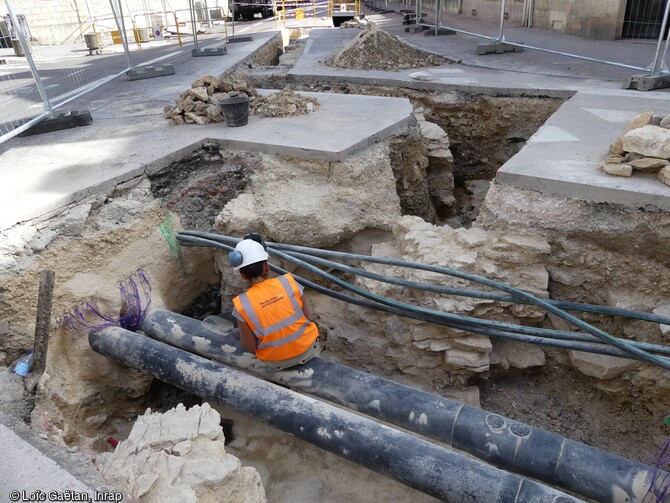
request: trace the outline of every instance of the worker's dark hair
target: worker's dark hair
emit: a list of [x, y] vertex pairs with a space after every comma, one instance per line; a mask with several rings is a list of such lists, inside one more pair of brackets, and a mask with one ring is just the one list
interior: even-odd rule
[[249, 279], [253, 279], [263, 275], [265, 270], [264, 266], [268, 261], [260, 261], [241, 268], [240, 267], [239, 272]]

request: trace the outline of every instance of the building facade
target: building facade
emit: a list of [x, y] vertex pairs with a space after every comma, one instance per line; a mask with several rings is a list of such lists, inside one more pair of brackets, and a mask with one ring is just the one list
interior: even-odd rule
[[[666, 0], [505, 0], [505, 24], [511, 26], [531, 26], [592, 39], [610, 40], [625, 39], [657, 39], [660, 33]], [[442, 0], [443, 12], [478, 18], [487, 21], [499, 21], [501, 13], [501, 0]], [[424, 9], [435, 10], [436, 0], [423, 0]]]

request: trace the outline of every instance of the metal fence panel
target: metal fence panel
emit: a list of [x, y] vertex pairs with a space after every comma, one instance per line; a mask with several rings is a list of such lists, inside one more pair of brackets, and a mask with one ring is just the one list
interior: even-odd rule
[[[6, 63], [0, 67], [0, 142], [6, 141], [25, 128], [28, 121], [34, 122], [49, 116], [83, 94], [125, 74], [129, 69], [169, 60], [191, 50], [196, 45], [198, 35], [204, 47], [222, 45], [226, 40], [228, 5], [227, 0], [123, 0], [84, 0], [85, 9], [76, 10], [77, 3], [61, 2], [50, 14], [53, 26], [45, 26], [44, 18], [35, 9], [36, 0], [4, 0], [9, 14], [3, 18], [0, 27], [0, 56]], [[18, 34], [25, 34], [22, 44]], [[18, 9], [26, 9], [26, 15]]]

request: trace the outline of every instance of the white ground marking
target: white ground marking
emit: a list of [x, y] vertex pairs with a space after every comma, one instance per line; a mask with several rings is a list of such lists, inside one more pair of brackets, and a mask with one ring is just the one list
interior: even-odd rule
[[582, 108], [583, 110], [596, 116], [608, 122], [615, 123], [627, 123], [633, 120], [640, 113], [635, 111], [626, 111], [606, 109], [588, 108]]
[[577, 141], [581, 140], [561, 128], [554, 126], [544, 126], [528, 141], [537, 143], [542, 142], [556, 142]]

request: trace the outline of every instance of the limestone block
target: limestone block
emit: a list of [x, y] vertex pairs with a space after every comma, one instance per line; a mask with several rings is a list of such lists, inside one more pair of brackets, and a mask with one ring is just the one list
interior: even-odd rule
[[477, 352], [460, 350], [461, 349], [450, 349], [445, 352], [445, 360], [447, 364], [458, 367], [464, 367], [475, 372], [486, 372], [489, 368], [489, 362], [488, 353]]
[[3, 255], [5, 256], [0, 255], [0, 276], [9, 275], [15, 275], [19, 273], [20, 269], [19, 264], [16, 258], [11, 256]]
[[216, 86], [217, 91], [227, 93], [231, 91], [233, 91], [233, 87], [231, 83], [228, 81], [224, 80], [223, 82], [222, 80], [218, 86]]
[[645, 311], [645, 312], [650, 311], [654, 307], [647, 296], [641, 295], [636, 295], [629, 291], [609, 289], [606, 292], [606, 302], [608, 306], [612, 307]]
[[207, 102], [197, 102], [194, 111], [197, 115], [202, 116], [207, 116], [207, 111], [208, 109], [211, 105]]
[[646, 367], [633, 376], [633, 383], [641, 387], [648, 387], [659, 388], [662, 390], [670, 390], [670, 375], [665, 369], [655, 366], [653, 367]]
[[186, 98], [177, 102], [177, 105], [181, 108], [182, 108], [184, 112], [192, 112], [195, 108], [195, 102], [193, 98], [189, 96], [189, 97]]
[[648, 157], [653, 157], [663, 159], [670, 159], [670, 130], [655, 126], [649, 125], [634, 129], [625, 134], [623, 138], [623, 147], [625, 151], [638, 153]]
[[634, 160], [629, 163], [636, 171], [656, 173], [662, 168], [668, 165], [669, 163], [667, 160], [648, 157], [645, 157], [640, 159]]
[[628, 177], [632, 176], [633, 167], [629, 164], [623, 163], [618, 164], [610, 163], [604, 163], [599, 166], [599, 170], [604, 173], [610, 175], [624, 177]]
[[670, 114], [662, 118], [659, 124], [660, 127], [666, 128], [666, 129], [670, 127]]
[[491, 364], [499, 365], [504, 368], [516, 368], [523, 369], [545, 365], [546, 361], [545, 354], [541, 347], [535, 345], [503, 340], [496, 340], [491, 353], [490, 354]]
[[603, 380], [609, 380], [620, 376], [628, 371], [636, 368], [640, 364], [636, 361], [622, 358], [569, 350], [569, 354], [571, 363], [575, 368], [584, 374]]
[[36, 235], [39, 229], [32, 225], [17, 225], [0, 233], [0, 255], [6, 254], [9, 255], [13, 255], [22, 252]]
[[613, 155], [607, 155], [605, 161], [607, 163], [616, 164], [620, 164], [627, 161], [627, 156]]
[[627, 127], [624, 131], [610, 147], [609, 153], [613, 155], [622, 155], [626, 150], [623, 144], [623, 138], [625, 134], [634, 129], [649, 125], [653, 117], [653, 112], [644, 112], [636, 117]]
[[670, 185], [670, 167], [666, 166], [659, 171], [658, 176], [659, 180], [661, 180], [664, 184], [669, 185]]
[[208, 101], [209, 97], [209, 95], [206, 88], [204, 87], [195, 87], [197, 88], [192, 88], [187, 91], [189, 95], [201, 101]]
[[187, 410], [181, 405], [163, 414], [153, 413], [149, 410], [137, 420], [127, 439], [119, 443], [112, 455], [102, 464], [101, 472], [108, 482], [147, 502], [165, 502], [172, 501], [200, 503], [236, 502], [243, 503], [266, 503], [265, 495], [258, 473], [252, 468], [241, 469], [239, 460], [225, 452], [224, 437], [221, 430], [219, 414], [206, 403]]
[[[652, 310], [652, 313], [661, 316], [670, 317], [670, 304], [666, 305], [660, 306]], [[660, 330], [663, 336], [670, 339], [670, 325], [660, 324]], [[2, 332], [0, 329], [0, 335]]]
[[226, 119], [222, 116], [220, 109], [217, 105], [209, 105], [206, 110], [206, 114], [208, 118], [209, 118], [214, 122], [221, 122]]
[[210, 96], [208, 100], [209, 103], [218, 106], [219, 101], [229, 98], [231, 96], [227, 93], [224, 93], [216, 92]]
[[[253, 186], [257, 188], [227, 203], [216, 219], [216, 228], [228, 234], [244, 234], [251, 228], [256, 229], [267, 239], [310, 246], [327, 247], [344, 240], [366, 229], [389, 230], [400, 215], [400, 206], [392, 170], [388, 162], [388, 145], [378, 144], [362, 152], [353, 155], [338, 164], [329, 174], [329, 163], [317, 161], [302, 161], [290, 165], [275, 158], [263, 157], [263, 169], [254, 173]], [[254, 210], [257, 219], [251, 220], [250, 205]]]
[[200, 116], [193, 112], [188, 112], [183, 115], [185, 115], [185, 119], [188, 124], [188, 119], [199, 125], [204, 125], [209, 123], [212, 121], [206, 116]]
[[202, 77], [198, 80], [202, 81], [203, 85], [213, 85], [214, 87], [218, 86], [220, 82], [219, 78], [212, 75], [206, 75]]
[[456, 349], [486, 353], [490, 353], [492, 350], [492, 345], [490, 340], [488, 337], [476, 335], [456, 338], [453, 341], [453, 347]]

